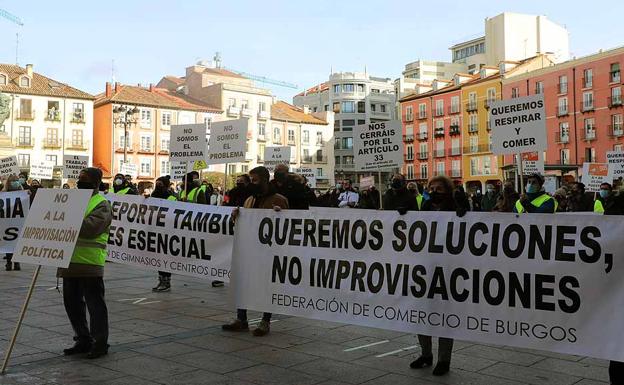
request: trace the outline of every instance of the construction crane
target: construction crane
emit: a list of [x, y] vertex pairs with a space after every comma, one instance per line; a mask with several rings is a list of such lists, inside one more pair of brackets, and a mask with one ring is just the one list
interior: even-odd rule
[[264, 76], [257, 75], [251, 74], [233, 69], [229, 68], [221, 67], [221, 57], [220, 52], [216, 52], [213, 58], [214, 63], [217, 68], [223, 68], [249, 79], [252, 80], [267, 84], [270, 84], [286, 88], [297, 89], [298, 87], [297, 85], [292, 83], [271, 79]]
[[[20, 18], [14, 15], [3, 9], [0, 9], [0, 16], [16, 24], [21, 27], [25, 25], [24, 24]], [[18, 63], [18, 56], [19, 50], [18, 52], [19, 44], [19, 32], [17, 32], [16, 35], [16, 66]]]

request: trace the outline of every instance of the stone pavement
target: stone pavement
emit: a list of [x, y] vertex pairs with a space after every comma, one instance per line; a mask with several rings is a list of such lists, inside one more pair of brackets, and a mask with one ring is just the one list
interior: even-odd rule
[[[198, 384], [321, 385], [360, 384], [377, 385], [433, 385], [437, 384], [488, 385], [526, 384], [547, 385], [595, 385], [608, 383], [607, 361], [531, 350], [456, 341], [451, 373], [444, 377], [432, 377], [429, 370], [411, 370], [408, 364], [419, 350], [415, 336], [403, 333], [276, 315], [270, 336], [257, 338], [248, 333], [222, 333], [220, 325], [234, 316], [227, 303], [227, 288], [212, 288], [207, 282], [173, 275], [173, 292], [156, 294], [150, 292], [157, 275], [120, 265], [106, 264], [106, 283], [111, 332], [111, 350], [107, 357], [92, 361], [81, 358], [65, 358], [61, 351], [72, 344], [72, 332], [64, 311], [61, 295], [55, 290], [54, 269], [43, 269], [6, 376], [0, 377], [0, 385], [100, 384], [119, 385], [173, 384], [188, 385]], [[0, 272], [0, 352], [3, 357], [34, 269], [27, 265], [22, 272]], [[261, 314], [250, 313], [250, 320], [257, 319]]]

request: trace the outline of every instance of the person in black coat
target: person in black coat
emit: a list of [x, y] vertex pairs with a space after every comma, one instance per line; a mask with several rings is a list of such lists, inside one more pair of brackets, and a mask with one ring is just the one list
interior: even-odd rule
[[407, 185], [405, 176], [401, 174], [396, 174], [392, 176], [391, 188], [384, 194], [383, 201], [383, 210], [397, 210], [402, 215], [409, 211], [418, 211], [417, 201], [415, 195], [407, 189]]
[[232, 207], [243, 207], [245, 200], [252, 194], [248, 187], [251, 181], [249, 175], [244, 174], [238, 176], [236, 180], [236, 186], [232, 189], [226, 194], [227, 198], [225, 200], [224, 205]]
[[280, 164], [275, 167], [274, 174], [274, 178], [270, 183], [275, 192], [287, 198], [289, 206], [289, 209], [300, 209], [307, 210], [310, 206], [310, 196], [306, 192], [306, 186], [304, 186], [303, 179], [300, 175], [289, 173], [287, 165]]

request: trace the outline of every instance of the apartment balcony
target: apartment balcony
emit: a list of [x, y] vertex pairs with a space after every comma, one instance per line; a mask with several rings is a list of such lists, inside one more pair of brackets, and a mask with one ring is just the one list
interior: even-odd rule
[[562, 165], [568, 165], [570, 164], [570, 160], [567, 158], [560, 158], [557, 160], [557, 164]]
[[467, 112], [472, 112], [477, 111], [477, 107], [478, 105], [476, 101], [472, 101], [467, 103], [466, 103], [465, 107]]
[[253, 110], [247, 108], [243, 108], [241, 111], [241, 115], [244, 117], [246, 117], [251, 118], [253, 115]]
[[450, 176], [453, 178], [460, 178], [462, 176], [461, 173], [461, 169], [451, 169]]
[[258, 114], [258, 119], [266, 120], [270, 118], [270, 115], [268, 111], [259, 111]]
[[[84, 140], [72, 140], [70, 141], [66, 141], [66, 149], [71, 150], [81, 151], [85, 151], [88, 150], [89, 146], [89, 142]], [[123, 148], [119, 148], [115, 151], [119, 151], [123, 152]], [[127, 152], [133, 152], [130, 148]]]
[[43, 148], [46, 149], [60, 149], [62, 146], [62, 140], [55, 138], [44, 138], [43, 143]]
[[447, 110], [449, 115], [453, 114], [457, 114], [460, 113], [460, 106], [458, 105], [452, 105], [447, 108]]
[[460, 156], [461, 154], [461, 148], [457, 147], [452, 147], [450, 150], [450, 155], [453, 156]]
[[23, 169], [29, 169], [30, 167], [30, 161], [26, 162], [20, 162], [18, 158], [18, 168]]
[[437, 158], [441, 158], [445, 157], [446, 153], [445, 149], [438, 149], [434, 150], [434, 157]]
[[403, 121], [406, 122], [411, 122], [415, 119], [413, 119], [413, 114], [405, 114], [403, 117]]
[[[123, 153], [124, 151], [124, 143], [122, 142], [116, 142], [114, 147], [116, 152], [121, 153], [119, 152]], [[125, 152], [130, 153], [134, 153], [134, 149], [132, 145], [126, 145]], [[72, 148], [74, 144], [77, 145], [83, 146], [83, 142], [82, 141], [78, 141], [74, 142], [72, 140]]]
[[85, 119], [85, 113], [81, 111], [74, 111], [72, 114], [72, 116], [70, 122], [76, 124], [85, 124], [86, 120]]
[[46, 116], [44, 119], [45, 121], [50, 122], [60, 122], [61, 120], [61, 112], [55, 109], [49, 109], [46, 114]]
[[608, 104], [609, 108], [613, 108], [620, 107], [623, 105], [623, 100], [621, 95], [616, 96], [608, 97]]
[[169, 148], [163, 148], [162, 146], [158, 148], [158, 154], [161, 155], [165, 155], [169, 154], [170, 150]]
[[560, 144], [566, 144], [570, 142], [570, 138], [569, 133], [556, 132], [555, 135], [555, 143]]
[[257, 137], [257, 141], [264, 142], [266, 141], [266, 138], [264, 134], [258, 134]]
[[459, 125], [451, 125], [450, 128], [449, 133], [451, 136], [460, 135], [460, 129]]
[[610, 74], [610, 82], [613, 83], [620, 83], [621, 79], [621, 73], [618, 69], [617, 71], [611, 71]]
[[406, 142], [413, 142], [414, 140], [414, 135], [412, 134], [410, 135], [403, 135], [403, 141]]
[[328, 157], [326, 156], [315, 156], [313, 162], [313, 163], [320, 164], [327, 164], [328, 160]]
[[419, 152], [418, 155], [418, 159], [420, 160], [424, 160], [428, 159], [429, 155], [429, 153], [427, 152]]
[[583, 77], [582, 80], [582, 88], [591, 88], [593, 85], [593, 77], [591, 78], [587, 78]]
[[557, 117], [563, 117], [569, 115], [569, 112], [567, 107], [563, 108], [559, 107], [557, 111]]
[[14, 114], [15, 120], [22, 121], [33, 121], [35, 118], [35, 112], [34, 110], [28, 111], [22, 111], [18, 109], [17, 108], [14, 112]]
[[335, 166], [335, 170], [345, 170], [349, 171], [354, 170], [355, 166], [354, 168], [355, 165], [351, 163], [352, 164], [336, 164]]
[[313, 157], [311, 156], [302, 156], [301, 159], [301, 163], [304, 164], [309, 164], [313, 163]]
[[558, 83], [558, 94], [567, 94], [568, 90], [568, 83]]
[[444, 137], [445, 134], [443, 126], [442, 128], [436, 128], [434, 131], [434, 137], [438, 138], [440, 137]]
[[580, 158], [580, 164], [587, 163], [594, 163], [596, 162], [596, 158], [595, 156], [593, 157], [584, 157]]
[[414, 160], [414, 155], [415, 154], [407, 152], [409, 153], [404, 154], [404, 160], [408, 162], [410, 162]]
[[33, 148], [35, 143], [34, 138], [15, 138], [13, 141], [15, 147], [22, 148]]
[[257, 155], [256, 160], [257, 163], [264, 163], [264, 161], [263, 156]]
[[427, 118], [427, 114], [426, 111], [419, 111], [418, 118], [420, 120], [426, 119]]
[[594, 111], [595, 107], [593, 102], [591, 103], [589, 103], [581, 101], [580, 104], [580, 108], [581, 112], [585, 113], [586, 112], [590, 112]]
[[477, 153], [484, 153], [491, 152], [491, 145], [489, 144], [478, 144], [480, 145], [472, 146], [467, 146], [463, 148], [464, 153], [474, 154]]
[[596, 140], [596, 130], [594, 129], [590, 129], [592, 130], [585, 130], [584, 133], [582, 140], [585, 141], [590, 142]]
[[428, 174], [426, 173], [414, 173], [414, 179], [417, 180], [427, 180], [428, 178]]
[[434, 117], [439, 117], [444, 116], [444, 111], [443, 107], [442, 109], [435, 108], [437, 109], [434, 109]]
[[468, 127], [468, 132], [471, 133], [478, 133], [478, 124], [469, 124]]
[[240, 115], [240, 108], [233, 106], [229, 106], [227, 109], [227, 114], [228, 116], [237, 117]]
[[624, 136], [624, 126], [621, 124], [612, 124], [608, 126], [609, 130], [609, 136], [614, 138], [618, 138]]
[[154, 147], [152, 146], [139, 146], [137, 153], [142, 154], [154, 154]]
[[489, 109], [492, 104], [493, 103], [501, 99], [495, 98], [490, 98], [492, 99], [488, 99], [484, 100], [484, 107], [485, 109]]
[[420, 141], [424, 141], [428, 139], [428, 133], [426, 132], [422, 132], [418, 133], [418, 140]]

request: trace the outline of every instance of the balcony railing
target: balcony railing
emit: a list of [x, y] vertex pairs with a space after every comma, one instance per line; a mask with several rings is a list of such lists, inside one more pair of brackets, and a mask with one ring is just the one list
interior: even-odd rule
[[233, 106], [229, 106], [227, 110], [227, 115], [232, 116], [239, 116], [240, 112], [240, 108]]
[[161, 154], [168, 154], [170, 150], [169, 148], [163, 148], [161, 145], [158, 150], [158, 153]]
[[256, 158], [257, 163], [263, 163], [264, 161], [263, 156], [258, 155]]
[[82, 124], [86, 123], [85, 122], [85, 113], [82, 111], [74, 111], [72, 114], [71, 123]]
[[440, 117], [444, 115], [444, 110], [443, 108], [439, 109], [437, 108], [435, 109], [434, 110], [434, 116], [436, 117]]
[[425, 119], [427, 118], [427, 114], [426, 111], [419, 111], [418, 118], [419, 119]]
[[412, 134], [408, 135], [403, 135], [403, 141], [406, 142], [413, 142], [414, 140], [414, 135]]
[[428, 173], [415, 173], [414, 175], [414, 179], [417, 180], [427, 180], [428, 178]]
[[609, 125], [609, 136], [616, 138], [618, 138], [624, 136], [624, 125], [620, 123], [621, 124], [613, 124]]
[[252, 117], [253, 115], [253, 111], [250, 109], [246, 108], [242, 108], [241, 113], [243, 117]]
[[485, 109], [489, 109], [492, 104], [498, 100], [500, 100], [497, 98], [489, 98], [484, 101], [484, 107]]
[[314, 159], [314, 163], [322, 164], [326, 164], [328, 160], [327, 156], [315, 156]]
[[451, 177], [456, 178], [461, 177], [461, 169], [451, 169]]
[[418, 159], [421, 160], [428, 159], [429, 153], [427, 152], [419, 152], [418, 155]]
[[[117, 152], [124, 152], [124, 142], [122, 141], [120, 142], [116, 142], [115, 144], [115, 148]], [[134, 151], [134, 147], [130, 144], [126, 144], [125, 151], [129, 153], [135, 152]], [[83, 146], [83, 141], [72, 141], [71, 144], [72, 148], [77, 148], [79, 147], [74, 147], [74, 145], [78, 145]]]
[[62, 142], [60, 139], [56, 138], [44, 138], [43, 143], [43, 148], [46, 149], [57, 149], [62, 147]]
[[568, 91], [568, 83], [558, 83], [558, 94], [566, 94]]
[[16, 147], [25, 148], [30, 148], [34, 147], [34, 140], [31, 136], [31, 138], [18, 138], [14, 139], [14, 144]]
[[460, 129], [459, 125], [451, 125], [450, 127], [449, 134], [452, 136], [461, 134], [460, 133]]
[[428, 133], [426, 132], [419, 132], [418, 135], [418, 140], [423, 141], [423, 140], [427, 140], [428, 138]]
[[478, 124], [469, 124], [468, 129], [469, 127], [469, 133], [477, 133], [478, 131]]
[[570, 142], [570, 138], [569, 133], [556, 132], [555, 135], [555, 143], [561, 144], [565, 144]]
[[580, 164], [587, 163], [594, 163], [596, 162], [596, 158], [595, 156], [591, 157], [593, 156], [586, 157], [588, 156], [580, 158]]
[[563, 108], [560, 106], [559, 105], [557, 112], [557, 117], [560, 117], [567, 116], [569, 113], [567, 106], [564, 108]]
[[434, 131], [434, 137], [444, 137], [445, 134], [443, 126], [442, 128], [436, 128]]
[[477, 111], [477, 105], [478, 107], [477, 101], [473, 101], [466, 103], [466, 111], [469, 112]]
[[446, 153], [445, 149], [435, 149], [434, 152], [434, 157], [439, 158], [445, 157]]
[[594, 111], [595, 107], [594, 106], [594, 102], [592, 101], [591, 103], [583, 101], [582, 102], [581, 100], [580, 105], [581, 112], [587, 112]]
[[53, 109], [49, 109], [44, 120], [46, 121], [53, 122], [60, 122], [61, 120], [61, 114], [59, 110]]
[[587, 141], [591, 141], [596, 140], [596, 130], [594, 129], [590, 129], [592, 130], [585, 130], [584, 133], [582, 140]]
[[21, 161], [18, 158], [18, 166], [20, 169], [29, 168], [30, 168], [30, 161], [25, 162]]
[[557, 160], [557, 164], [563, 165], [567, 165], [571, 163], [570, 162], [569, 158], [560, 158]]
[[451, 104], [452, 105], [448, 107], [448, 114], [456, 114], [460, 113], [460, 108], [459, 104], [455, 105]]
[[414, 153], [407, 153], [405, 154], [404, 155], [404, 160], [407, 161], [413, 161], [414, 159]]
[[591, 88], [593, 85], [593, 77], [587, 78], [583, 77], [582, 80], [582, 87], [585, 88]]
[[616, 95], [618, 96], [614, 96], [608, 97], [608, 104], [609, 108], [613, 108], [622, 106], [623, 104], [622, 96], [620, 95]]
[[313, 157], [311, 156], [302, 156], [301, 159], [301, 163], [309, 164], [312, 163]]
[[140, 145], [137, 152], [140, 153], [154, 153], [153, 146], [146, 146]]
[[[66, 141], [66, 148], [70, 150], [74, 150], [83, 151], [88, 149], [89, 147], [89, 142], [85, 140], [70, 140]], [[132, 152], [133, 151], [129, 148], [128, 152]], [[123, 151], [123, 148], [121, 148], [121, 151]]]
[[619, 83], [621, 80], [621, 73], [618, 69], [617, 71], [611, 71], [610, 74], [610, 82], [615, 83]]
[[450, 151], [450, 155], [453, 156], [457, 156], [461, 155], [461, 148], [457, 147], [452, 147]]
[[23, 111], [19, 109], [16, 109], [14, 115], [16, 120], [27, 121], [31, 121], [35, 119], [35, 111], [33, 110], [27, 111]]
[[403, 121], [404, 120], [406, 122], [412, 122], [413, 120], [413, 114], [409, 113], [411, 114], [405, 114], [404, 117]]
[[258, 114], [258, 118], [261, 119], [265, 119], [263, 120], [269, 119], [270, 115], [268, 111], [259, 111]]
[[473, 153], [491, 152], [491, 148], [490, 144], [478, 144], [480, 145], [472, 146], [467, 146], [463, 148], [464, 153]]

